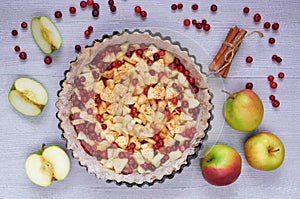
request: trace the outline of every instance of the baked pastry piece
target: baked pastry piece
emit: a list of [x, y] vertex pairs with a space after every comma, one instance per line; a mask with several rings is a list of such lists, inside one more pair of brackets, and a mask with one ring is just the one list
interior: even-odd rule
[[193, 155], [197, 147], [205, 135], [212, 106], [210, 102], [209, 86], [204, 75], [200, 72], [200, 68], [189, 54], [177, 45], [173, 44], [167, 39], [163, 39], [159, 36], [154, 36], [148, 32], [125, 32], [96, 42], [90, 47], [86, 47], [83, 53], [78, 54], [75, 61], [71, 62], [70, 69], [66, 74], [66, 78], [62, 83], [62, 89], [59, 93], [59, 99], [57, 103], [58, 111], [57, 116], [60, 120], [60, 126], [67, 141], [67, 148], [72, 150], [75, 158], [79, 159], [80, 163], [87, 167], [89, 173], [95, 173], [98, 178], [136, 184], [151, 183], [177, 171], [188, 162], [188, 156]]

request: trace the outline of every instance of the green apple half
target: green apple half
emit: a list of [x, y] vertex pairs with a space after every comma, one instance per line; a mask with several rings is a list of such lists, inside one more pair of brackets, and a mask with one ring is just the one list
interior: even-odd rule
[[59, 49], [62, 43], [62, 39], [61, 35], [56, 26], [48, 17], [44, 16], [40, 16], [40, 17], [33, 18], [31, 22], [31, 31], [34, 39], [37, 44], [43, 52], [47, 54], [51, 54], [54, 51]]
[[261, 132], [257, 134], [256, 134], [248, 139], [245, 143], [244, 148], [245, 156], [248, 163], [255, 169], [268, 171], [276, 169], [283, 163], [285, 154], [285, 150], [284, 146], [282, 142], [275, 134], [268, 132]]
[[242, 161], [241, 157], [237, 151], [231, 147], [227, 145], [223, 144], [215, 144], [206, 150], [203, 157], [200, 160], [200, 164], [203, 176], [206, 181], [211, 184], [217, 186], [223, 186], [228, 185], [232, 183], [237, 180], [241, 172], [242, 165]]
[[45, 88], [38, 82], [30, 78], [19, 78], [14, 81], [14, 82], [8, 95], [8, 99], [11, 105], [19, 112], [25, 115], [30, 116], [36, 116], [40, 114], [47, 103], [48, 101], [48, 95]]
[[257, 94], [253, 91], [249, 89], [245, 89], [238, 92], [232, 93], [227, 99], [224, 104], [224, 111], [223, 111], [226, 122], [234, 129], [241, 132], [248, 132], [252, 131], [258, 127], [261, 123], [263, 119], [264, 111], [263, 104], [261, 100]]
[[44, 149], [44, 144], [42, 148], [36, 153], [31, 155], [26, 159], [25, 168], [26, 173], [29, 179], [34, 183], [41, 186], [48, 186], [55, 180], [64, 180], [67, 176], [69, 172], [70, 168], [70, 161], [69, 157], [65, 151], [60, 147], [55, 145], [49, 146]]

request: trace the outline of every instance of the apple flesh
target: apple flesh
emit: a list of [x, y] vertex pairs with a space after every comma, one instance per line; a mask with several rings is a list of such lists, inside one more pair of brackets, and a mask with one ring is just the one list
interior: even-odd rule
[[40, 16], [40, 17], [33, 18], [31, 22], [31, 31], [34, 39], [37, 44], [43, 52], [47, 54], [51, 54], [54, 51], [59, 49], [62, 43], [62, 39], [61, 35], [56, 26], [48, 17], [44, 16]]
[[231, 94], [227, 99], [224, 104], [224, 111], [223, 111], [226, 122], [234, 129], [241, 132], [248, 132], [252, 131], [258, 127], [261, 123], [263, 119], [264, 111], [263, 104], [261, 100], [257, 94], [253, 91], [249, 89], [245, 89], [238, 92]]
[[268, 132], [261, 132], [251, 137], [245, 142], [244, 149], [246, 159], [250, 166], [251, 166], [256, 169], [268, 171], [276, 169], [283, 163], [285, 155], [285, 150], [284, 146], [282, 142], [275, 134]]
[[26, 173], [29, 179], [34, 183], [40, 186], [48, 186], [52, 184], [53, 180], [64, 180], [67, 176], [69, 172], [70, 168], [70, 161], [69, 157], [63, 149], [56, 145], [52, 145], [44, 149], [44, 147], [36, 153], [31, 155], [26, 159], [25, 168]]
[[242, 162], [240, 154], [236, 150], [231, 147], [227, 145], [221, 144], [215, 144], [205, 151], [204, 156], [200, 160], [200, 164], [203, 176], [206, 181], [212, 185], [221, 186], [229, 185], [237, 180], [241, 172]]
[[48, 101], [48, 95], [45, 88], [38, 82], [32, 79], [28, 78], [19, 78], [14, 81], [14, 82], [8, 95], [8, 99], [11, 105], [19, 112], [25, 115], [30, 116], [36, 116], [40, 114], [47, 103]]

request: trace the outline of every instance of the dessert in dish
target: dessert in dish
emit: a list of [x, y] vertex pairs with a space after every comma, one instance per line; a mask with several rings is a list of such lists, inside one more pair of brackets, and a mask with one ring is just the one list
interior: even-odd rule
[[93, 45], [85, 48], [84, 52], [78, 54], [76, 60], [71, 65], [62, 84], [62, 89], [59, 93], [59, 99], [57, 103], [60, 126], [67, 141], [67, 147], [73, 151], [74, 157], [79, 159], [80, 163], [88, 168], [88, 172], [96, 174], [99, 178], [121, 182], [141, 184], [146, 182], [150, 183], [174, 172], [178, 170], [187, 163], [189, 155], [193, 155], [197, 147], [205, 135], [212, 106], [210, 102], [209, 86], [204, 75], [200, 72], [200, 66], [196, 64], [194, 58], [171, 41], [147, 32], [125, 32], [99, 41], [95, 41]]

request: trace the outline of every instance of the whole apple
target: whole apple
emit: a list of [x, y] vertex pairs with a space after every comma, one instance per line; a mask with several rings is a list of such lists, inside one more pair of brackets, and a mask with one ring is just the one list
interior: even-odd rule
[[261, 132], [249, 138], [246, 142], [244, 146], [244, 150], [246, 158], [246, 159], [250, 165], [251, 166], [256, 169], [268, 171], [276, 169], [281, 165], [284, 160], [285, 153], [285, 149], [283, 144], [281, 140], [275, 135], [273, 133], [267, 132]]
[[206, 181], [213, 185], [219, 186], [223, 186], [228, 185], [232, 183], [237, 180], [241, 172], [242, 162], [240, 154], [236, 150], [231, 147], [227, 145], [221, 144], [217, 144], [212, 146], [206, 150], [204, 156], [200, 160], [200, 164], [203, 176]]
[[245, 89], [238, 92], [231, 94], [227, 99], [224, 104], [224, 111], [223, 111], [226, 122], [234, 129], [238, 131], [244, 132], [248, 132], [252, 131], [258, 127], [261, 123], [264, 115], [264, 110], [262, 102], [258, 95], [253, 91], [249, 89]]

